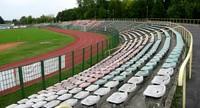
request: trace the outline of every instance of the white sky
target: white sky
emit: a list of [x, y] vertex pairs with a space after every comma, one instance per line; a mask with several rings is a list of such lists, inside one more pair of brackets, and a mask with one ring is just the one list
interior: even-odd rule
[[77, 7], [77, 5], [76, 0], [0, 0], [0, 16], [5, 20], [19, 19], [23, 16], [27, 16], [31, 15], [33, 17], [39, 17], [44, 14], [44, 15], [48, 15], [53, 14], [55, 16], [56, 16], [58, 12], [63, 10], [72, 8]]

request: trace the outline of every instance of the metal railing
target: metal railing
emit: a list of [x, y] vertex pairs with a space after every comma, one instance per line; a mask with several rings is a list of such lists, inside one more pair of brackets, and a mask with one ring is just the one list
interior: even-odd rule
[[[186, 104], [186, 86], [187, 70], [189, 70], [189, 79], [191, 79], [192, 71], [192, 56], [193, 52], [192, 54], [193, 50], [193, 37], [191, 33], [185, 28], [181, 26], [180, 29], [181, 32], [184, 38], [185, 38], [186, 44], [189, 49], [187, 53], [187, 55], [181, 66], [179, 70], [178, 83], [178, 85], [183, 87], [183, 98], [182, 107], [185, 108]], [[189, 67], [186, 65], [189, 64]]]

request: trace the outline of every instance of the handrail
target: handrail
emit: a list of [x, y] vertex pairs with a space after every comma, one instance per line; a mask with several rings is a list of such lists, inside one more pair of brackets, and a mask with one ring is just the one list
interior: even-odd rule
[[[193, 48], [193, 37], [191, 33], [186, 28], [179, 24], [170, 22], [165, 22], [165, 24], [169, 24], [172, 28], [177, 29], [178, 32], [181, 33], [181, 34], [185, 41], [187, 48], [189, 48], [185, 58], [184, 59], [184, 60], [181, 65], [179, 69], [178, 82], [178, 86], [182, 86], [183, 91], [182, 96], [182, 108], [185, 108], [186, 106], [186, 73], [188, 68], [187, 67], [188, 62], [189, 64], [189, 79], [191, 79], [192, 67], [192, 56], [193, 52], [192, 54]], [[162, 21], [155, 21], [157, 22], [152, 21], [148, 21], [148, 22], [160, 24], [164, 22]]]
[[190, 43], [186, 43], [189, 45], [189, 50], [186, 57], [181, 66], [179, 70], [178, 82], [178, 86], [182, 86], [183, 88], [183, 94], [182, 98], [183, 96], [182, 103], [182, 108], [185, 108], [186, 106], [186, 75], [187, 65], [189, 62], [189, 77], [191, 80], [192, 66], [192, 59], [193, 43], [193, 37], [192, 35], [186, 28], [182, 27], [182, 29], [186, 31], [186, 32], [190, 34], [185, 36], [189, 36], [190, 40]]
[[[178, 84], [179, 86], [183, 86], [183, 76], [185, 75], [183, 75], [186, 68], [187, 62], [188, 64], [189, 58], [190, 60], [191, 58], [190, 63], [192, 62], [192, 53], [193, 43], [193, 39], [192, 35], [188, 30], [183, 27], [185, 31], [186, 30], [188, 32], [191, 37], [190, 39], [191, 39], [189, 50], [185, 59], [181, 66], [179, 71]], [[191, 65], [190, 66], [190, 71], [189, 69], [190, 75], [189, 79], [190, 77], [191, 79]]]

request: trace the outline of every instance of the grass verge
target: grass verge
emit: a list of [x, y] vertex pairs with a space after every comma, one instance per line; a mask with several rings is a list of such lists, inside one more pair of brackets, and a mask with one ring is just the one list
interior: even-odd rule
[[22, 60], [35, 56], [43, 54], [49, 52], [67, 45], [75, 41], [75, 38], [71, 36], [57, 33], [46, 30], [41, 29], [37, 28], [27, 28], [25, 29], [11, 29], [0, 32], [0, 44], [8, 43], [13, 42], [24, 42], [24, 43], [18, 46], [8, 49], [9, 50], [0, 51], [0, 65], [4, 65], [10, 63]]

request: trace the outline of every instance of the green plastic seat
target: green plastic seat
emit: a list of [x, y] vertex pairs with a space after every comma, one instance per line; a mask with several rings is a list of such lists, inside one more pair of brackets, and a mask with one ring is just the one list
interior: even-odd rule
[[168, 58], [168, 60], [167, 58], [165, 62], [169, 63], [173, 62], [177, 62], [176, 63], [178, 62], [178, 58]]
[[171, 59], [178, 58], [179, 58], [179, 54], [175, 54], [175, 55], [170, 54], [168, 57], [169, 58], [173, 58]]
[[103, 79], [108, 80], [113, 78], [114, 76], [115, 75], [109, 74], [105, 76], [101, 79]]
[[154, 62], [159, 62], [160, 60], [160, 58], [159, 57], [155, 57], [149, 61]]
[[153, 61], [151, 61], [147, 63], [146, 66], [151, 66], [155, 67], [157, 64], [157, 62]]
[[119, 67], [121, 68], [118, 68], [114, 71], [120, 71], [120, 72], [125, 70], [125, 68], [123, 67]]
[[170, 63], [164, 63], [162, 66], [162, 68], [175, 68], [176, 66], [176, 62], [172, 62]]
[[129, 61], [127, 62], [123, 65], [128, 65], [129, 66], [133, 64], [135, 62]]
[[149, 75], [149, 71], [147, 70], [143, 71], [145, 70], [140, 70], [142, 71], [138, 71], [135, 75], [136, 76], [141, 76], [145, 77]]
[[137, 67], [136, 66], [132, 66], [127, 69], [125, 70], [127, 71], [131, 71], [132, 72], [137, 70]]
[[138, 59], [135, 57], [130, 60], [130, 61], [134, 63], [134, 61], [135, 63]]
[[113, 71], [110, 73], [109, 74], [113, 75], [117, 75], [121, 72], [116, 70], [114, 71]]
[[164, 56], [160, 54], [156, 54], [156, 58], [157, 57], [161, 59], [161, 58]]
[[143, 66], [141, 70], [145, 70], [143, 71], [147, 70], [149, 71], [153, 70], [153, 66], [144, 66], [144, 68]]
[[101, 79], [97, 81], [94, 83], [98, 85], [102, 85], [108, 82], [106, 81], [108, 80], [103, 79]]
[[120, 75], [115, 77], [112, 79], [115, 81], [123, 81], [126, 77], [126, 75]]
[[130, 71], [127, 71], [123, 72], [119, 75], [123, 75], [128, 76], [132, 75], [132, 72]]

